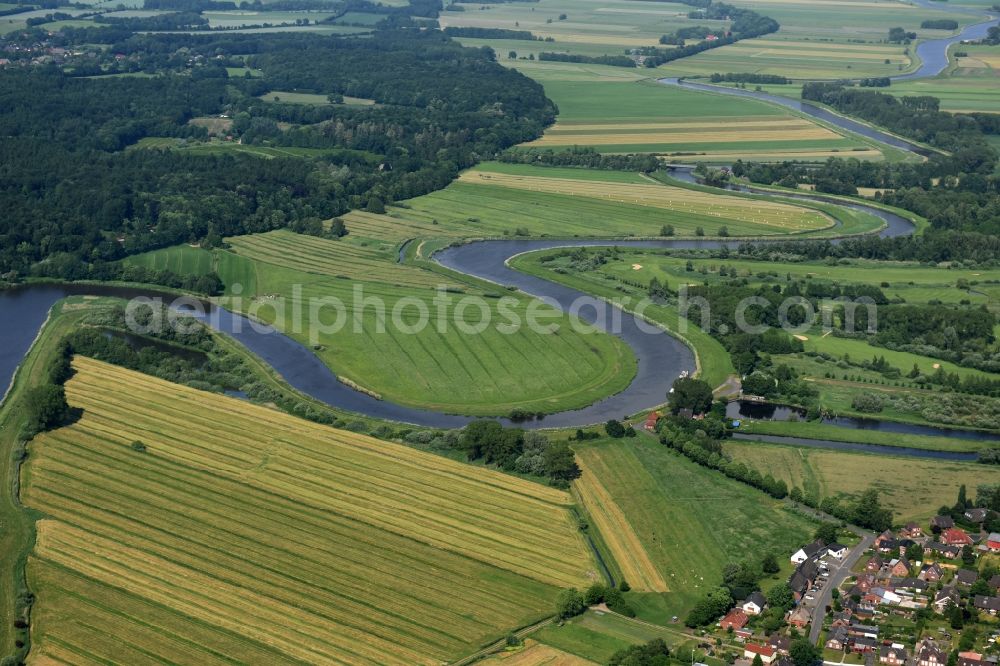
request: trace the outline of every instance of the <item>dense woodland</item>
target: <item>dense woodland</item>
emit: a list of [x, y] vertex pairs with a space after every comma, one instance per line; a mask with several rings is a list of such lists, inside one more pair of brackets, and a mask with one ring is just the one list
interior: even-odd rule
[[[537, 83], [494, 62], [492, 50], [462, 47], [439, 32], [391, 29], [370, 38], [344, 38], [309, 35], [131, 35], [92, 29], [78, 32], [77, 40], [110, 39], [107, 49], [158, 73], [155, 77], [78, 77], [53, 65], [0, 70], [0, 120], [9, 135], [0, 146], [0, 202], [6, 214], [0, 225], [0, 274], [11, 280], [27, 274], [79, 278], [124, 255], [180, 243], [269, 230], [361, 208], [380, 212], [386, 203], [443, 188], [462, 169], [517, 143], [537, 137], [556, 111]], [[193, 117], [231, 117], [232, 147], [196, 153], [178, 149], [134, 149], [145, 137], [166, 137], [189, 142], [206, 138], [206, 129], [188, 123]], [[312, 107], [264, 100], [272, 89], [372, 98], [378, 105], [362, 107], [339, 104]], [[297, 157], [264, 159], [233, 150], [240, 143], [312, 149]], [[245, 64], [263, 71], [260, 78], [229, 78], [225, 66]]]

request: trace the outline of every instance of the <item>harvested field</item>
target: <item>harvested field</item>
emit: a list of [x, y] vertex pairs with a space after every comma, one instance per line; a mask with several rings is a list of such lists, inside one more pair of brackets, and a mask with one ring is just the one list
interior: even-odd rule
[[[324, 427], [235, 399], [212, 395], [85, 358], [75, 359], [76, 375], [66, 384], [69, 402], [85, 411], [77, 424], [37, 437], [24, 481], [24, 502], [45, 515], [28, 571], [37, 594], [35, 658], [83, 663], [169, 661], [187, 664], [324, 662], [328, 663], [433, 664], [459, 657], [508, 630], [549, 614], [558, 587], [586, 585], [594, 570], [584, 544], [569, 516], [567, 493], [364, 436]], [[141, 454], [129, 445], [141, 440], [148, 448]]]

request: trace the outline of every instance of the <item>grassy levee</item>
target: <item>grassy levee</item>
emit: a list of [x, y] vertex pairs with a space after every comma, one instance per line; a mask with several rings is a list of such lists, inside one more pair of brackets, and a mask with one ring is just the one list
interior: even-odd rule
[[82, 313], [64, 307], [64, 302], [54, 307], [29, 352], [21, 363], [7, 396], [0, 408], [0, 478], [2, 482], [0, 494], [0, 557], [0, 615], [2, 622], [0, 629], [0, 656], [13, 654], [16, 650], [15, 640], [27, 640], [27, 634], [14, 627], [19, 607], [18, 598], [25, 589], [24, 566], [34, 539], [34, 516], [20, 503], [18, 472], [21, 465], [21, 431], [26, 421], [23, 405], [25, 392], [43, 382], [46, 370], [54, 355], [54, 343], [74, 328]]
[[[647, 320], [662, 327], [672, 335], [680, 339], [692, 349], [696, 355], [698, 366], [697, 375], [714, 387], [718, 387], [735, 373], [730, 356], [720, 343], [695, 325], [682, 318], [676, 308], [658, 304], [651, 304], [640, 313]], [[613, 302], [623, 294], [605, 282], [594, 280], [578, 275], [560, 274], [546, 269], [539, 261], [546, 251], [522, 254], [510, 260], [511, 267], [528, 274], [559, 283]], [[631, 311], [626, 305], [625, 310]]]
[[[796, 486], [817, 497], [837, 496], [846, 497], [856, 496], [874, 485], [879, 489], [881, 502], [894, 512], [894, 521], [900, 525], [910, 521], [924, 522], [934, 516], [938, 507], [952, 503], [962, 483], [973, 489], [977, 483], [998, 482], [1000, 474], [986, 466], [974, 463], [934, 460], [823, 449], [811, 449], [760, 442], [732, 441], [725, 444], [725, 450], [737, 460], [762, 473], [769, 473], [791, 486]], [[878, 470], [877, 477], [871, 473], [874, 469]]]
[[[28, 569], [37, 596], [34, 629], [36, 657], [84, 663], [137, 662], [167, 659], [175, 663], [438, 663], [469, 653], [514, 628], [528, 625], [550, 614], [558, 587], [585, 586], [597, 572], [569, 512], [569, 494], [485, 469], [472, 467], [398, 445], [313, 424], [266, 408], [172, 384], [78, 356], [67, 391], [70, 404], [84, 409], [79, 422], [36, 438], [24, 475], [25, 503], [45, 515]], [[145, 452], [130, 446], [143, 441]]]
[[967, 452], [975, 452], [983, 449], [1000, 447], [1000, 440], [994, 442], [944, 437], [909, 435], [873, 430], [847, 428], [818, 422], [794, 421], [753, 421], [743, 420], [739, 429], [740, 433], [797, 437], [801, 438], [908, 448], [936, 451]]

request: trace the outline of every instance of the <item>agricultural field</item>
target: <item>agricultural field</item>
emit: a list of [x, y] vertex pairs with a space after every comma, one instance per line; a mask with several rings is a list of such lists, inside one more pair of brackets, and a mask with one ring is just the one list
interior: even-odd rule
[[962, 24], [972, 22], [974, 17], [921, 7], [891, 0], [746, 0], [734, 2], [776, 19], [781, 25], [781, 30], [777, 33], [708, 51], [664, 66], [657, 70], [674, 75], [708, 75], [714, 72], [745, 72], [777, 74], [799, 79], [827, 79], [890, 76], [912, 68], [915, 64], [905, 46], [884, 43], [886, 35], [891, 27], [900, 27], [917, 33], [919, 39], [943, 37], [948, 32], [920, 29], [921, 22], [930, 19], [955, 18]]
[[596, 662], [591, 661], [538, 642], [533, 639], [527, 639], [523, 648], [505, 652], [488, 657], [480, 662], [492, 666], [596, 666]]
[[253, 262], [260, 262], [312, 274], [382, 283], [404, 287], [432, 288], [443, 287], [459, 288], [454, 281], [448, 282], [444, 276], [409, 265], [396, 263], [395, 244], [389, 243], [375, 245], [373, 242], [355, 243], [347, 239], [333, 240], [300, 234], [287, 230], [277, 230], [271, 232], [228, 238], [226, 242], [236, 254]]
[[[631, 528], [630, 532], [602, 533], [611, 552], [633, 548], [627, 543], [614, 541], [621, 533], [638, 543], [652, 570], [659, 574], [668, 589], [660, 595], [664, 603], [656, 610], [660, 617], [682, 616], [707, 588], [718, 583], [723, 566], [728, 562], [741, 560], [749, 553], [783, 552], [792, 550], [811, 534], [813, 526], [808, 520], [786, 510], [782, 504], [749, 487], [696, 464], [664, 447], [652, 438], [642, 436], [634, 439], [600, 441], [574, 447], [585, 475], [574, 486], [574, 491], [585, 497], [581, 503], [585, 507], [596, 501], [608, 506], [613, 505]], [[599, 480], [602, 490], [595, 499], [589, 477]], [[591, 520], [600, 527], [603, 520], [591, 514]], [[630, 564], [619, 561], [624, 574]], [[639, 559], [638, 549], [630, 554], [633, 559]]]
[[[729, 280], [731, 276], [719, 276], [720, 267], [736, 271], [736, 277], [747, 279], [750, 284], [786, 284], [789, 277], [794, 281], [818, 280], [840, 284], [878, 284], [889, 300], [899, 298], [908, 303], [926, 303], [933, 300], [956, 304], [963, 300], [996, 308], [1000, 305], [986, 290], [1000, 282], [1000, 270], [933, 267], [910, 262], [887, 262], [858, 259], [832, 265], [826, 262], [773, 262], [733, 259], [705, 259], [674, 256], [654, 251], [624, 252], [618, 260], [599, 267], [599, 271], [619, 279], [648, 282], [654, 278], [675, 288], [681, 284], [715, 284]], [[958, 288], [960, 280], [969, 286]], [[689, 261], [694, 271], [686, 270]]]
[[66, 392], [71, 405], [84, 409], [79, 422], [36, 438], [23, 482], [23, 501], [41, 514], [36, 547], [29, 561], [29, 576], [38, 597], [33, 618], [36, 659], [80, 663], [159, 660], [195, 664], [254, 662], [438, 663], [456, 658], [512, 629], [548, 615], [559, 587], [582, 586], [595, 575], [594, 565], [568, 511], [569, 496], [561, 491], [363, 436], [309, 423], [270, 409], [176, 385], [79, 356]]
[[550, 625], [532, 635], [542, 644], [554, 647], [562, 652], [575, 655], [589, 663], [607, 663], [610, 657], [617, 651], [658, 638], [665, 640], [670, 645], [676, 645], [684, 641], [687, 637], [676, 629], [654, 626], [650, 624], [629, 619], [624, 616], [593, 611], [588, 611], [582, 615], [568, 620], [561, 626]]
[[542, 0], [532, 3], [463, 3], [464, 12], [441, 12], [438, 23], [443, 27], [483, 27], [530, 31], [535, 37], [552, 38], [555, 42], [541, 42], [532, 47], [532, 42], [520, 42], [528, 47], [546, 51], [558, 51], [596, 55], [621, 55], [629, 48], [657, 45], [661, 36], [683, 27], [702, 25], [712, 28], [721, 28], [724, 24], [720, 21], [692, 20], [687, 17], [691, 7], [678, 3], [658, 2], [654, 5], [638, 0], [585, 1], [573, 0]]
[[[934, 78], [894, 83], [886, 92], [898, 95], [929, 95], [940, 99], [942, 110], [954, 112], [980, 112], [995, 113], [1000, 112], [1000, 46], [974, 45], [960, 45], [952, 48], [952, 64], [947, 71]], [[957, 57], [958, 53], [966, 54]]]
[[[882, 504], [894, 511], [894, 522], [901, 524], [911, 521], [925, 523], [935, 515], [938, 507], [953, 504], [960, 485], [965, 484], [972, 490], [977, 484], [1000, 481], [1000, 473], [978, 464], [859, 453], [768, 444], [761, 442], [732, 441], [725, 444], [725, 450], [736, 459], [763, 473], [769, 473], [784, 481], [791, 487], [796, 486], [817, 497], [858, 495], [872, 486], [878, 487]], [[877, 476], [872, 475], [873, 468], [878, 470]]]
[[639, 174], [484, 163], [466, 172], [447, 188], [406, 202], [406, 207], [398, 213], [408, 219], [465, 226], [467, 236], [537, 236], [656, 237], [664, 224], [674, 225], [678, 236], [693, 236], [699, 226], [708, 235], [715, 235], [724, 225], [731, 236], [805, 233], [833, 227], [833, 218], [816, 209], [765, 200], [715, 194], [694, 189], [663, 184]]
[[600, 152], [645, 152], [678, 157], [681, 161], [702, 160], [730, 161], [739, 157], [765, 160], [791, 158], [816, 159], [847, 152], [860, 159], [879, 159], [882, 153], [860, 139], [847, 136], [775, 106], [749, 99], [722, 98], [712, 93], [669, 87], [647, 78], [649, 70], [637, 70], [568, 63], [536, 63], [517, 61], [516, 68], [543, 84], [546, 94], [560, 107], [557, 122], [534, 145], [557, 149], [576, 145], [592, 147]]
[[[568, 316], [525, 295], [511, 294], [503, 301], [495, 295], [477, 299], [474, 306], [461, 305], [462, 293], [439, 294], [428, 288], [404, 288], [378, 282], [346, 280], [257, 263], [257, 298], [224, 299], [222, 303], [278, 326], [303, 343], [316, 346], [318, 356], [338, 374], [394, 402], [443, 411], [482, 415], [505, 415], [513, 409], [552, 412], [586, 405], [625, 388], [635, 374], [635, 357], [622, 340], [570, 321]], [[311, 311], [311, 303], [327, 303], [323, 299], [336, 299], [343, 304], [342, 314], [324, 305], [319, 312], [319, 326], [297, 328], [277, 320], [298, 306], [303, 314]], [[543, 314], [544, 322], [559, 327], [554, 333], [526, 325], [528, 308]], [[502, 325], [515, 320], [522, 323], [512, 333]], [[421, 326], [421, 310], [430, 316]], [[435, 325], [441, 312], [446, 325]], [[358, 299], [359, 288], [366, 301]], [[315, 338], [302, 331], [311, 329]]]

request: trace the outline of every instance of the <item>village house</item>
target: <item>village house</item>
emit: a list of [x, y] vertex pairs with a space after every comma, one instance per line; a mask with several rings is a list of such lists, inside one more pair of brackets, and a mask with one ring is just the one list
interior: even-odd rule
[[849, 637], [866, 637], [874, 639], [878, 639], [879, 627], [872, 625], [866, 625], [858, 623], [853, 623], [847, 627]]
[[943, 575], [943, 572], [941, 568], [936, 562], [932, 564], [928, 564], [923, 566], [917, 577], [928, 582], [936, 582], [940, 581]]
[[877, 545], [878, 552], [889, 555], [894, 555], [898, 554], [900, 549], [899, 545], [899, 541], [893, 538], [884, 540]]
[[954, 520], [949, 516], [945, 516], [937, 515], [931, 521], [931, 529], [938, 532], [946, 530], [954, 527]]
[[966, 651], [958, 653], [958, 666], [982, 666], [983, 662], [983, 655], [979, 653], [971, 651]]
[[924, 533], [921, 527], [916, 522], [910, 522], [900, 531], [900, 535], [912, 539], [917, 539], [923, 537]]
[[936, 542], [929, 542], [924, 546], [925, 556], [931, 554], [949, 559], [956, 559], [961, 554], [961, 547], [949, 545]]
[[961, 599], [956, 587], [950, 586], [941, 589], [935, 597], [933, 604], [938, 613], [942, 613], [952, 605], [957, 605]]
[[908, 656], [904, 646], [900, 644], [893, 644], [890, 646], [884, 646], [879, 649], [879, 662], [891, 666], [902, 666], [906, 663]]
[[876, 639], [865, 637], [859, 637], [851, 639], [850, 643], [850, 648], [852, 652], [862, 654], [875, 652], [878, 647], [878, 642]]
[[745, 612], [738, 608], [732, 610], [720, 621], [719, 625], [723, 630], [727, 630], [731, 629], [736, 630], [741, 629], [746, 626], [749, 621], [749, 619]]
[[993, 553], [1000, 553], [1000, 533], [993, 532], [989, 534], [986, 540], [986, 546], [989, 551]]
[[957, 585], [970, 586], [974, 584], [978, 580], [979, 576], [977, 571], [966, 569], [959, 569], [955, 575], [954, 581]]
[[1000, 574], [995, 574], [997, 575], [992, 576], [988, 582], [990, 589], [995, 591], [1000, 590]]
[[839, 626], [833, 628], [830, 632], [825, 643], [825, 647], [830, 650], [843, 651], [847, 648], [849, 638], [846, 627]]
[[791, 626], [801, 629], [809, 625], [810, 621], [810, 615], [807, 609], [801, 606], [800, 606], [790, 611], [786, 619]]
[[743, 611], [748, 615], [759, 615], [766, 608], [766, 601], [764, 596], [759, 590], [752, 593], [740, 606]]
[[902, 578], [904, 579], [893, 580], [890, 583], [894, 591], [908, 591], [914, 593], [925, 593], [928, 589], [928, 583], [918, 578]]
[[941, 542], [947, 545], [958, 546], [971, 545], [973, 541], [966, 531], [960, 528], [952, 527], [941, 532]]
[[982, 595], [976, 595], [973, 602], [973, 606], [977, 609], [984, 611], [995, 616], [1000, 612], [1000, 597], [989, 597]]
[[790, 637], [776, 633], [771, 635], [768, 641], [768, 645], [774, 649], [777, 654], [787, 656], [790, 654], [791, 641]]
[[821, 556], [827, 545], [821, 540], [817, 540], [805, 546], [804, 546], [791, 555], [791, 562], [795, 564], [801, 564], [811, 559]]
[[916, 666], [944, 666], [947, 662], [947, 656], [931, 639], [925, 639], [917, 643], [916, 650]]
[[895, 534], [891, 530], [887, 530], [877, 536], [874, 542], [874, 546], [877, 548], [881, 546], [883, 542], [895, 540]]
[[848, 548], [840, 543], [835, 543], [828, 546], [827, 551], [829, 555], [838, 559], [842, 559], [846, 556], [848, 552]]
[[984, 508], [970, 508], [964, 512], [964, 517], [973, 523], [980, 524], [984, 522], [988, 514], [988, 510]]
[[768, 645], [762, 645], [750, 643], [745, 646], [744, 657], [750, 659], [754, 659], [755, 655], [760, 657], [764, 664], [770, 664], [775, 660], [776, 654], [776, 650]]
[[872, 555], [874, 556], [870, 557], [865, 566], [865, 570], [869, 572], [878, 572], [882, 567], [885, 563], [883, 559], [877, 555]]
[[861, 574], [857, 577], [855, 587], [863, 594], [868, 592], [876, 583], [876, 575], [869, 573]]
[[647, 431], [651, 432], [655, 431], [656, 424], [661, 415], [659, 411], [655, 411], [650, 413], [647, 418], [643, 427]]
[[890, 575], [897, 577], [904, 577], [908, 576], [911, 567], [907, 559], [904, 557], [890, 562]]

